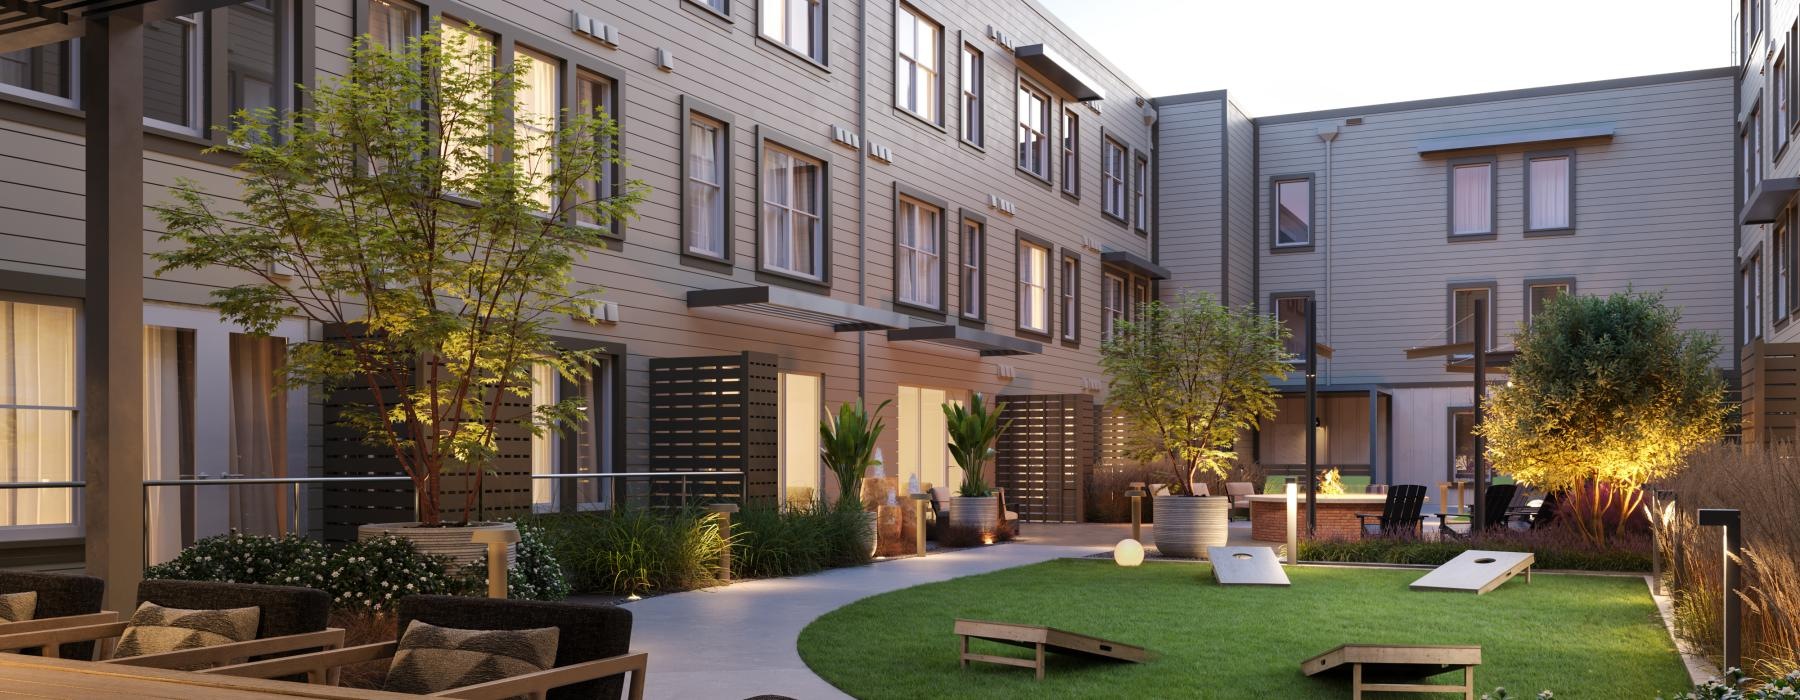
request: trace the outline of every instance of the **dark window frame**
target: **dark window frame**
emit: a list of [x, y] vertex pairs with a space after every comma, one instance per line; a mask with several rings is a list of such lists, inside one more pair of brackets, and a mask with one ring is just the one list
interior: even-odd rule
[[1523, 325], [1529, 327], [1537, 312], [1533, 305], [1533, 290], [1540, 287], [1555, 286], [1564, 286], [1563, 294], [1572, 295], [1576, 293], [1577, 283], [1576, 276], [1553, 276], [1551, 277], [1530, 277], [1525, 279], [1522, 284], [1523, 300]]
[[[1490, 154], [1447, 159], [1445, 164], [1446, 180], [1446, 235], [1448, 241], [1478, 241], [1493, 240], [1497, 238], [1499, 226], [1498, 213], [1499, 187], [1498, 155]], [[1455, 221], [1457, 211], [1456, 202], [1456, 173], [1459, 168], [1473, 165], [1484, 165], [1488, 167], [1489, 181], [1489, 200], [1488, 213], [1489, 219], [1487, 231], [1456, 234]]]
[[[1294, 299], [1317, 300], [1316, 291], [1312, 290], [1274, 291], [1268, 294], [1270, 316], [1280, 323], [1280, 301]], [[1300, 347], [1302, 352], [1296, 354], [1289, 364], [1301, 364], [1305, 363], [1304, 342], [1305, 328], [1289, 328], [1291, 336]], [[1314, 313], [1317, 314], [1317, 304], [1314, 303]]]
[[816, 34], [811, 39], [809, 51], [803, 52], [792, 47], [780, 40], [764, 33], [762, 29], [762, 14], [765, 2], [786, 2], [790, 0], [757, 0], [757, 12], [754, 34], [760, 45], [770, 48], [780, 54], [797, 59], [803, 64], [826, 72], [830, 72], [830, 0], [817, 0]]
[[[893, 218], [891, 262], [892, 278], [891, 301], [896, 310], [916, 316], [922, 316], [942, 321], [946, 316], [948, 300], [947, 262], [950, 257], [947, 250], [947, 222], [951, 208], [947, 200], [896, 180], [893, 185], [892, 201]], [[902, 197], [938, 209], [936, 237], [938, 244], [937, 266], [938, 274], [938, 304], [934, 307], [901, 299], [899, 283], [900, 277], [898, 270], [901, 256], [899, 232], [902, 225], [901, 216], [901, 201]]]
[[[627, 467], [627, 447], [626, 428], [628, 387], [626, 366], [628, 357], [627, 345], [621, 342], [596, 340], [552, 331], [551, 337], [557, 347], [568, 350], [587, 351], [607, 358], [609, 392], [605, 398], [608, 423], [606, 427], [610, 444], [596, 447], [605, 449], [612, 470], [603, 473], [613, 473]], [[577, 440], [571, 438], [562, 440], [554, 473], [570, 473], [562, 470], [575, 464]], [[576, 489], [576, 480], [555, 480], [557, 492], [553, 502]], [[602, 479], [601, 502], [617, 506], [616, 493], [607, 493], [612, 487]], [[566, 378], [558, 378], [558, 392], [571, 388], [573, 383]], [[598, 376], [591, 376], [589, 381], [598, 381]], [[572, 509], [580, 510], [576, 504]]]
[[[1132, 273], [1124, 269], [1111, 265], [1102, 265], [1100, 292], [1098, 296], [1101, 322], [1100, 326], [1101, 342], [1106, 342], [1112, 339], [1117, 321], [1131, 321], [1131, 305]], [[1116, 318], [1112, 309], [1107, 302], [1116, 297], [1120, 302]], [[1117, 295], [1113, 295], [1110, 290], [1111, 280], [1119, 280], [1119, 289]]]
[[1488, 351], [1498, 347], [1498, 316], [1497, 309], [1499, 305], [1498, 284], [1493, 280], [1449, 282], [1446, 286], [1446, 313], [1447, 323], [1446, 327], [1448, 339], [1451, 343], [1460, 342], [1456, 337], [1457, 316], [1456, 299], [1457, 292], [1481, 289], [1487, 291], [1487, 310], [1488, 322], [1487, 337]]
[[[1015, 230], [1015, 243], [1013, 249], [1013, 258], [1015, 270], [1014, 282], [1015, 309], [1015, 334], [1048, 341], [1055, 337], [1056, 317], [1052, 306], [1056, 298], [1055, 283], [1057, 274], [1056, 255], [1056, 246], [1047, 239], [1027, 233], [1022, 230]], [[1021, 254], [1027, 245], [1045, 250], [1046, 267], [1044, 314], [1046, 327], [1041, 330], [1024, 326], [1024, 265]]]
[[[989, 224], [986, 216], [964, 207], [959, 213], [957, 261], [959, 276], [958, 316], [965, 322], [982, 325], [986, 323], [991, 302], [988, 271], [991, 266], [991, 248], [989, 244]], [[968, 226], [971, 222], [978, 227], [980, 258], [974, 272], [979, 289], [978, 307], [972, 315], [967, 308], [968, 288], [963, 276], [967, 246]]]
[[[1268, 192], [1269, 200], [1269, 244], [1271, 253], [1290, 253], [1309, 252], [1315, 249], [1317, 242], [1317, 219], [1318, 209], [1317, 202], [1316, 173], [1307, 172], [1278, 175], [1269, 178]], [[1304, 181], [1307, 185], [1308, 205], [1307, 240], [1304, 244], [1285, 244], [1280, 243], [1279, 218], [1279, 194], [1280, 184]]]
[[[1103, 128], [1101, 134], [1101, 190], [1099, 198], [1100, 210], [1103, 218], [1126, 228], [1130, 228], [1131, 160], [1132, 147]], [[1108, 210], [1108, 197], [1113, 183], [1108, 168], [1110, 149], [1117, 147], [1120, 156], [1119, 160], [1121, 169], [1118, 175], [1120, 190], [1119, 211], [1115, 212]]]
[[[1530, 151], [1523, 155], [1522, 165], [1524, 209], [1523, 226], [1524, 237], [1571, 235], [1576, 233], [1578, 224], [1577, 207], [1578, 160], [1576, 150], [1572, 148]], [[1566, 157], [1568, 173], [1566, 189], [1568, 220], [1565, 226], [1538, 228], [1532, 227], [1532, 196], [1533, 180], [1530, 165], [1537, 160], [1546, 160]]]
[[[733, 165], [736, 141], [735, 115], [722, 108], [693, 96], [684, 94], [680, 99], [680, 119], [678, 127], [679, 149], [678, 179], [680, 183], [678, 198], [678, 250], [684, 262], [690, 261], [713, 267], [723, 265], [723, 271], [728, 273], [735, 264], [735, 169]], [[722, 126], [723, 178], [721, 193], [723, 201], [722, 225], [724, 236], [724, 256], [719, 257], [693, 251], [688, 244], [687, 197], [690, 158], [687, 131], [696, 116], [715, 122]], [[758, 200], [758, 220], [762, 203]]]
[[[1056, 280], [1060, 286], [1057, 296], [1059, 307], [1059, 319], [1064, 327], [1057, 337], [1065, 347], [1078, 348], [1081, 342], [1082, 287], [1081, 280], [1083, 267], [1080, 252], [1066, 247], [1062, 249], [1057, 268]], [[1072, 285], [1062, 278], [1066, 267], [1070, 263], [1074, 264]]]
[[[766, 125], [757, 125], [754, 130], [755, 203], [755, 272], [759, 280], [812, 291], [830, 290], [833, 277], [831, 205], [832, 201], [832, 163], [829, 152], [810, 144], [805, 140], [787, 134]], [[819, 248], [820, 274], [817, 278], [766, 267], [764, 250], [768, 233], [765, 229], [763, 212], [765, 191], [764, 162], [767, 147], [772, 144], [818, 162], [820, 166], [820, 210], [819, 214], [820, 232]]]
[[[1028, 78], [1021, 72], [1016, 72], [1014, 96], [1015, 100], [1012, 115], [1014, 126], [1014, 147], [1013, 160], [1015, 170], [1048, 187], [1054, 187], [1054, 169], [1051, 156], [1054, 151], [1055, 127], [1054, 118], [1056, 103], [1052, 92]], [[1020, 93], [1026, 91], [1033, 92], [1043, 100], [1044, 108], [1042, 113], [1044, 128], [1040, 158], [1043, 168], [1042, 174], [1025, 167], [1020, 158], [1020, 148], [1023, 144], [1018, 139], [1017, 130], [1023, 125], [1019, 120], [1019, 107]]]
[[[917, 19], [936, 26], [936, 45], [933, 50], [937, 57], [938, 68], [931, 88], [934, 92], [937, 113], [934, 119], [919, 114], [900, 104], [898, 92], [899, 87], [896, 83], [892, 107], [896, 112], [910, 117], [917, 122], [942, 132], [947, 132], [948, 116], [948, 107], [946, 103], [946, 74], [948, 65], [944, 59], [948, 43], [946, 39], [947, 28], [943, 23], [929, 14], [919, 5], [907, 0], [894, 0], [893, 4], [895, 28], [889, 39], [893, 43], [890, 57], [892, 61], [890, 75], [897, 75], [900, 62], [900, 48], [897, 44], [898, 24], [902, 12], [911, 12]], [[956, 64], [960, 70], [961, 53], [959, 47]]]
[[[1062, 156], [1058, 161], [1062, 166], [1062, 172], [1059, 181], [1059, 189], [1062, 194], [1079, 203], [1082, 194], [1080, 184], [1080, 150], [1081, 118], [1070, 103], [1065, 102], [1061, 111], [1058, 125], [1060, 129], [1057, 152]], [[1074, 129], [1070, 129], [1072, 119]]]
[[1457, 417], [1461, 415], [1467, 415], [1473, 425], [1474, 407], [1469, 405], [1454, 405], [1446, 407], [1448, 438], [1447, 445], [1446, 479], [1455, 480], [1456, 476], [1456, 459], [1458, 455], [1458, 440]]
[[[984, 153], [987, 131], [986, 115], [989, 111], [990, 93], [986, 76], [986, 52], [959, 29], [957, 55], [959, 112], [962, 121], [959, 125], [959, 140], [966, 145]], [[969, 87], [962, 79], [965, 52], [974, 52], [976, 60], [971, 71], [974, 75], [976, 107], [971, 118], [965, 93]], [[973, 134], [975, 138], [971, 139], [971, 123], [975, 128]]]
[[1150, 156], [1148, 152], [1134, 148], [1131, 154], [1127, 193], [1129, 197], [1128, 208], [1131, 218], [1131, 228], [1140, 235], [1149, 236], [1151, 223], [1150, 212], [1153, 200]]
[[1762, 247], [1759, 243], [1748, 255], [1743, 258], [1738, 271], [1739, 313], [1743, 327], [1739, 340], [1741, 346], [1747, 346], [1763, 337], [1762, 326], [1762, 308], [1763, 304], [1761, 259]]

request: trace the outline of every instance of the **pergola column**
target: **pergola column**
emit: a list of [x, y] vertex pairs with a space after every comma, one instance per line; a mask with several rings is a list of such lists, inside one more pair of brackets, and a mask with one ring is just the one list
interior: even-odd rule
[[144, 538], [143, 482], [145, 421], [143, 401], [144, 196], [143, 159], [143, 22], [126, 11], [88, 20], [82, 45], [82, 103], [86, 114], [86, 301], [84, 309], [85, 348], [82, 440], [86, 571], [107, 581], [105, 603], [109, 610], [131, 611], [141, 573]]

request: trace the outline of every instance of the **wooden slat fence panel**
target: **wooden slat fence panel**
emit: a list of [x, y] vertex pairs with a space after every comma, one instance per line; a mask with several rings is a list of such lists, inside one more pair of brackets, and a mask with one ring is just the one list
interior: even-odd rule
[[776, 494], [777, 364], [773, 355], [747, 352], [736, 355], [677, 358], [651, 358], [649, 368], [649, 472], [738, 471], [745, 476], [650, 479], [650, 504], [659, 508], [694, 503], [729, 502], [774, 503]]
[[1800, 436], [1800, 365], [1800, 343], [1769, 343], [1759, 340], [1745, 347], [1740, 358], [1739, 395], [1741, 440], [1748, 444], [1767, 444], [1779, 441], [1791, 441]]
[[996, 446], [996, 485], [1004, 489], [1008, 506], [1019, 514], [1021, 520], [1037, 522], [1079, 522], [1083, 516], [1085, 480], [1098, 458], [1098, 413], [1092, 397], [1084, 394], [1061, 394], [1057, 395], [1002, 396], [1006, 407], [1001, 417], [1007, 425]]

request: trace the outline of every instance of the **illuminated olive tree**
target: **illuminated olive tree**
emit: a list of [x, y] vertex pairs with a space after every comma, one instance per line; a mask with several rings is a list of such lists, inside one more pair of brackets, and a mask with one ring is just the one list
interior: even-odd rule
[[1286, 330], [1274, 317], [1246, 309], [1230, 309], [1203, 293], [1184, 294], [1168, 305], [1154, 300], [1139, 307], [1135, 321], [1121, 322], [1101, 348], [1101, 365], [1109, 377], [1108, 405], [1121, 414], [1128, 423], [1130, 456], [1145, 461], [1168, 459], [1175, 470], [1173, 487], [1181, 494], [1195, 495], [1202, 473], [1223, 477], [1235, 455], [1237, 436], [1276, 414], [1275, 392], [1269, 377], [1284, 377], [1290, 368], [1283, 346]]
[[1563, 295], [1550, 302], [1516, 338], [1517, 351], [1507, 384], [1492, 390], [1480, 430], [1495, 468], [1524, 484], [1555, 491], [1577, 490], [1592, 501], [1579, 510], [1590, 516], [1575, 520], [1585, 536], [1604, 542], [1610, 519], [1620, 529], [1643, 499], [1642, 485], [1675, 473], [1694, 450], [1721, 438], [1725, 413], [1722, 379], [1713, 365], [1720, 349], [1712, 334], [1679, 330], [1680, 311], [1664, 306], [1660, 295], [1626, 292], [1606, 297]]
[[600, 185], [622, 162], [614, 148], [616, 124], [590, 104], [556, 114], [541, 91], [524, 80], [534, 67], [528, 59], [497, 65], [493, 46], [473, 28], [436, 30], [393, 50], [364, 37], [355, 43], [347, 75], [307, 94], [309, 106], [289, 115], [268, 109], [238, 114], [230, 135], [242, 191], [235, 199], [215, 198], [184, 182], [158, 211], [173, 247], [156, 255], [163, 269], [231, 269], [233, 285], [212, 292], [223, 318], [265, 335], [283, 318], [303, 318], [327, 330], [324, 340], [290, 346], [285, 383], [355, 390], [367, 399], [347, 414], [371, 444], [389, 450], [411, 478], [418, 494], [418, 519], [430, 526], [446, 520], [439, 498], [446, 473], [467, 473], [474, 480], [460, 517], [468, 522], [485, 472], [497, 453], [496, 426], [514, 422], [540, 433], [572, 422], [582, 408], [574, 401], [504, 413], [503, 406], [530, 402], [534, 365], [549, 365], [571, 380], [587, 374], [590, 356], [556, 346], [547, 330], [561, 320], [590, 318], [581, 300], [600, 293], [571, 279], [574, 266], [589, 250], [603, 248], [609, 223], [630, 216], [643, 191], [635, 182], [615, 189]]

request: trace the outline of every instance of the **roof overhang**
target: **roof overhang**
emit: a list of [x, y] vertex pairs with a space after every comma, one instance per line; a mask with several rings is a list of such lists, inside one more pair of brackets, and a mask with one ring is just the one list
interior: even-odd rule
[[1751, 194], [1746, 197], [1744, 208], [1740, 215], [1740, 225], [1772, 223], [1778, 219], [1783, 209], [1793, 197], [1796, 191], [1800, 191], [1800, 178], [1775, 178], [1762, 180]]
[[177, 16], [238, 4], [245, 0], [0, 0], [0, 53], [50, 44], [78, 37], [85, 33], [87, 20], [129, 12], [146, 24]]
[[1104, 251], [1101, 256], [1102, 262], [1106, 264], [1127, 269], [1155, 280], [1169, 279], [1171, 274], [1169, 270], [1139, 255], [1125, 251]]
[[895, 312], [855, 304], [825, 296], [776, 286], [759, 285], [754, 286], [707, 290], [689, 290], [686, 303], [690, 309], [715, 307], [732, 308], [754, 313], [828, 326], [839, 332], [904, 329], [909, 325], [907, 317]]
[[982, 357], [1037, 354], [1043, 353], [1043, 346], [1038, 343], [1014, 337], [956, 325], [933, 325], [887, 331], [888, 341], [919, 341], [968, 350], [977, 350]]
[[1104, 99], [1104, 94], [1097, 82], [1085, 75], [1070, 61], [1042, 43], [1016, 47], [1014, 53], [1016, 59], [1028, 66], [1063, 91], [1081, 102], [1099, 101]]
[[1477, 149], [1550, 143], [1564, 141], [1596, 139], [1610, 139], [1616, 134], [1616, 127], [1612, 122], [1532, 130], [1438, 138], [1419, 141], [1416, 147], [1418, 155], [1422, 157], [1438, 154]]

